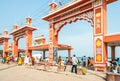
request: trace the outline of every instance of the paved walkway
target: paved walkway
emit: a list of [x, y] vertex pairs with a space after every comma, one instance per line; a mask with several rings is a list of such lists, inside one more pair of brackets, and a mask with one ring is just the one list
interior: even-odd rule
[[105, 81], [105, 73], [92, 71], [93, 70], [87, 70], [87, 74], [85, 75], [80, 75], [73, 73], [70, 72], [70, 70], [71, 66], [67, 66], [67, 71], [63, 72], [57, 72], [56, 67], [50, 67], [50, 70], [46, 71], [43, 71], [43, 66], [39, 66], [36, 70], [34, 67], [27, 66], [21, 65], [23, 66], [19, 66], [15, 64], [9, 64], [11, 65], [4, 64], [0, 64], [0, 81]]

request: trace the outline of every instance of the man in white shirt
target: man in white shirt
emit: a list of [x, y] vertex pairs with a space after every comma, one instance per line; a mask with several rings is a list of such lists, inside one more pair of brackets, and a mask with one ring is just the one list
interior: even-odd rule
[[77, 75], [77, 65], [78, 61], [75, 55], [73, 55], [72, 60], [72, 67], [71, 71], [72, 73], [75, 68], [75, 72]]

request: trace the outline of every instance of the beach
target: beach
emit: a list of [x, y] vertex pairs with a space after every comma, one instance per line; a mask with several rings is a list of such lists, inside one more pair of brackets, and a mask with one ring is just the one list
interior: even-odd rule
[[44, 67], [45, 66], [41, 65], [36, 68], [33, 66], [24, 66], [26, 65], [19, 66], [16, 64], [1, 64], [0, 62], [0, 81], [106, 81], [105, 78], [105, 73], [103, 72], [97, 72], [92, 70], [88, 70], [87, 68], [87, 73], [86, 75], [82, 75], [73, 73], [70, 72], [71, 66], [67, 66], [67, 67], [66, 71], [59, 71], [58, 73], [57, 68], [56, 66], [52, 66], [48, 69], [50, 70], [44, 71], [43, 67], [44, 69]]

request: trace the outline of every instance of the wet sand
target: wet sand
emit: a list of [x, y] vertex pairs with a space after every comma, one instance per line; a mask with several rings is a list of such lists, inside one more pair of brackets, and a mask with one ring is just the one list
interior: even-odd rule
[[73, 73], [70, 72], [71, 68], [71, 66], [67, 66], [67, 68], [65, 72], [63, 71], [59, 72], [57, 71], [57, 67], [53, 66], [55, 67], [50, 67], [49, 70], [45, 71], [42, 69], [45, 67], [41, 66], [40, 66], [36, 68], [33, 66], [24, 66], [26, 65], [19, 66], [15, 64], [11, 64], [7, 65], [8, 64], [1, 64], [0, 62], [0, 81], [106, 81], [105, 78], [105, 73], [101, 72], [97, 72], [92, 70], [88, 70], [87, 68], [87, 74], [85, 75], [81, 75]]

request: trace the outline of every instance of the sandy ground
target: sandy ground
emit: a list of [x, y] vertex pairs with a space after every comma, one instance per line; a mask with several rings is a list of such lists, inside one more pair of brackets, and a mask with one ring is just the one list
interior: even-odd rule
[[51, 68], [47, 71], [44, 71], [43, 68], [43, 66], [41, 66], [37, 67], [37, 69], [32, 66], [33, 67], [29, 66], [24, 66], [26, 65], [19, 66], [15, 64], [9, 64], [11, 65], [4, 64], [0, 64], [0, 81], [106, 81], [105, 78], [105, 73], [101, 72], [96, 72], [91, 70], [87, 70], [87, 74], [85, 75], [80, 75], [73, 73], [70, 72], [71, 66], [67, 66], [67, 70], [64, 72], [58, 72], [56, 67], [49, 67]]

